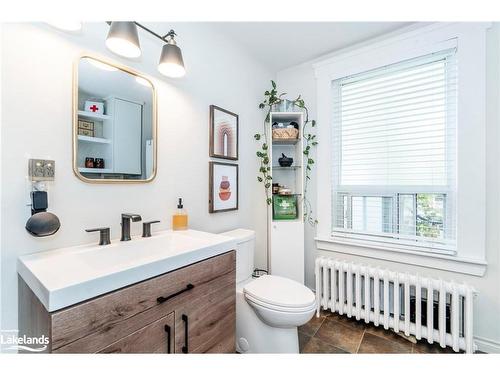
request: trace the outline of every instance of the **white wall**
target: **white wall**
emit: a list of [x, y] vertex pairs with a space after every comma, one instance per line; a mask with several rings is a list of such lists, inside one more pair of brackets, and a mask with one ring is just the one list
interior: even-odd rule
[[[315, 231], [308, 228], [305, 239], [306, 257], [306, 283], [309, 287], [314, 288], [314, 258], [318, 255], [334, 256], [338, 258], [373, 264], [405, 272], [415, 272], [451, 280], [463, 281], [474, 285], [480, 293], [475, 306], [475, 332], [476, 340], [480, 350], [491, 352], [500, 352], [500, 325], [498, 321], [500, 317], [500, 175], [499, 161], [500, 157], [500, 113], [499, 109], [500, 101], [500, 24], [496, 24], [488, 31], [487, 40], [487, 82], [486, 93], [487, 119], [486, 142], [486, 164], [477, 168], [485, 168], [487, 173], [486, 187], [486, 200], [487, 204], [486, 217], [486, 256], [488, 265], [485, 277], [477, 277], [386, 261], [371, 259], [340, 253], [321, 251], [317, 250], [314, 240]], [[316, 110], [316, 83], [312, 63], [307, 63], [278, 72], [277, 77], [278, 90], [286, 92], [291, 97], [301, 93], [311, 108], [314, 117]], [[318, 123], [318, 127], [330, 125]], [[313, 208], [318, 206], [313, 199]], [[370, 44], [366, 41], [363, 45]], [[316, 198], [313, 189], [312, 194]]]
[[[171, 215], [176, 205], [177, 197], [183, 197], [192, 228], [214, 232], [240, 227], [258, 230], [256, 264], [262, 267], [265, 263], [264, 245], [265, 241], [265, 202], [263, 190], [256, 180], [257, 163], [253, 135], [261, 128], [263, 117], [258, 105], [272, 75], [241, 48], [207, 27], [193, 23], [170, 24], [179, 35], [178, 42], [183, 52], [188, 75], [178, 80], [165, 79], [157, 73], [156, 66], [161, 49], [161, 42], [140, 32], [143, 57], [135, 61], [120, 58], [107, 51], [103, 45], [108, 27], [103, 23], [85, 24], [83, 32], [75, 35], [60, 32], [42, 24], [7, 24], [3, 26], [2, 81], [2, 128], [1, 263], [2, 329], [17, 329], [17, 290], [16, 259], [20, 255], [54, 248], [98, 241], [97, 234], [86, 234], [83, 229], [98, 226], [111, 226], [112, 239], [119, 237], [121, 212], [140, 213], [143, 220], [162, 219], [156, 230], [170, 228]], [[152, 183], [135, 185], [105, 184], [85, 184], [74, 176], [72, 169], [72, 69], [76, 56], [84, 51], [96, 53], [129, 66], [152, 77], [158, 92], [158, 175]], [[240, 114], [240, 161], [239, 211], [215, 214], [208, 214], [208, 124], [210, 103]], [[56, 180], [49, 184], [49, 211], [56, 213], [62, 222], [61, 230], [52, 237], [38, 239], [30, 236], [23, 227], [30, 214], [27, 204], [28, 196], [26, 178], [28, 157], [55, 159], [56, 163]], [[133, 222], [132, 234], [139, 234], [142, 226]]]

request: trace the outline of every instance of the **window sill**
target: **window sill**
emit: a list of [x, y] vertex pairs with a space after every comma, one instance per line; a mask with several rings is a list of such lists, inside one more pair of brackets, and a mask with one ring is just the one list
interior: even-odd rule
[[363, 243], [359, 241], [348, 238], [330, 237], [315, 237], [318, 250], [323, 250], [388, 261], [419, 266], [453, 272], [477, 276], [484, 276], [487, 265], [485, 261], [477, 259], [464, 258], [457, 256], [421, 252], [416, 250], [400, 249], [393, 246], [389, 248], [381, 244], [377, 244]]

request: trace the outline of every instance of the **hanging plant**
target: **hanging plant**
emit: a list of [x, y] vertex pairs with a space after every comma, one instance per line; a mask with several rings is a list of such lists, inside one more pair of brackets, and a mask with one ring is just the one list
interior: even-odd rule
[[[263, 127], [263, 133], [258, 133], [254, 135], [255, 140], [260, 142], [260, 147], [256, 154], [260, 161], [259, 173], [256, 179], [263, 184], [266, 196], [266, 202], [268, 205], [272, 204], [272, 195], [270, 191], [272, 180], [269, 153], [269, 144], [268, 124], [270, 120], [270, 115], [273, 106], [281, 103], [286, 93], [282, 93], [278, 94], [276, 83], [271, 79], [272, 88], [265, 91], [263, 102], [259, 104], [259, 108], [264, 109], [267, 111]], [[307, 194], [312, 170], [315, 162], [311, 155], [312, 148], [318, 145], [316, 135], [309, 132], [309, 126], [312, 128], [316, 126], [316, 121], [309, 118], [309, 111], [300, 94], [296, 99], [291, 101], [294, 106], [305, 112], [305, 117], [302, 126], [302, 137], [304, 142], [305, 176], [303, 201], [304, 203], [304, 218], [310, 224], [314, 226], [318, 222], [313, 216], [312, 206]]]

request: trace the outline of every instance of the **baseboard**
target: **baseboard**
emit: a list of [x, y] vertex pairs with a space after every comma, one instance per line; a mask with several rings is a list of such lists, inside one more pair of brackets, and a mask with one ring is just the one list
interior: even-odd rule
[[477, 349], [482, 352], [489, 353], [500, 353], [500, 342], [498, 342], [488, 339], [481, 337], [475, 336], [474, 339], [476, 346], [477, 344]]

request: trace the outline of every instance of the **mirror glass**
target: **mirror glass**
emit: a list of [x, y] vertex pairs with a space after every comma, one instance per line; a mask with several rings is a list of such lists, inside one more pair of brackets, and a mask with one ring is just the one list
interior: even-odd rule
[[79, 59], [75, 91], [74, 126], [74, 169], [77, 176], [87, 182], [119, 182], [148, 181], [154, 178], [156, 167], [156, 112], [154, 87], [149, 80], [123, 67], [118, 67], [91, 57], [83, 57]]

